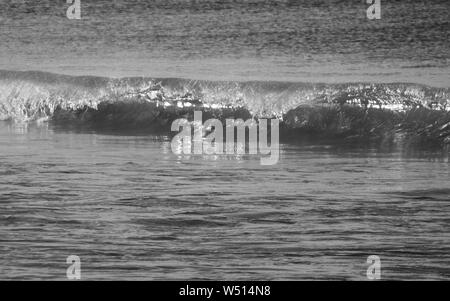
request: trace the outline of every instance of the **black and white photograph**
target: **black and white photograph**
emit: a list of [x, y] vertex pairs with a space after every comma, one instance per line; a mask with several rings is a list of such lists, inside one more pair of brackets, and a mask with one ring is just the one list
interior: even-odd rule
[[0, 0], [0, 281], [61, 281], [65, 282], [132, 281], [179, 283], [171, 289], [174, 296], [196, 296], [212, 300], [225, 296], [267, 297], [277, 295], [276, 282], [323, 281], [450, 281], [450, 0], [27, 0]]

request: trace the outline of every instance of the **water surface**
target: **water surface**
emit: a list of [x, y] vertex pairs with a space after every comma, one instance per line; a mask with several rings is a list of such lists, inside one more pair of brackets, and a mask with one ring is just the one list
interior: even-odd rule
[[178, 157], [171, 152], [169, 139], [164, 137], [64, 131], [47, 124], [39, 126], [2, 123], [0, 127], [0, 279], [41, 279], [64, 280], [66, 276], [66, 256], [80, 255], [82, 263], [82, 279], [118, 280], [123, 279], [149, 280], [188, 279], [243, 280], [366, 279], [367, 260], [368, 255], [379, 255], [382, 262], [382, 279], [450, 279], [450, 199], [448, 154], [422, 151], [413, 153], [400, 149], [364, 149], [346, 146], [305, 143], [282, 145], [279, 164], [272, 166], [261, 166], [258, 157], [201, 157]]
[[367, 1], [311, 0], [155, 0], [149, 1], [127, 0], [81, 0], [82, 20], [70, 20], [65, 17], [69, 5], [62, 1], [45, 0], [41, 1], [15, 0], [0, 2], [0, 69], [13, 70], [36, 70], [75, 75], [96, 75], [112, 77], [141, 76], [218, 80], [252, 80], [341, 83], [354, 82], [410, 82], [442, 87], [450, 87], [450, 31], [449, 16], [450, 4], [449, 0], [413, 1], [396, 0], [381, 1], [381, 20], [368, 20], [366, 16]]

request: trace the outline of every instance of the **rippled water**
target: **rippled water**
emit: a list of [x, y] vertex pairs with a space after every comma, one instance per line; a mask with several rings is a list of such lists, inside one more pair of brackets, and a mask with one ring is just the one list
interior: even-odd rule
[[381, 1], [381, 20], [368, 20], [366, 16], [368, 6], [364, 0], [347, 1], [335, 0], [154, 0], [150, 1], [130, 0], [81, 0], [81, 20], [66, 19], [67, 1], [41, 0], [12, 0], [0, 2], [0, 69], [13, 70], [35, 70], [78, 75], [174, 77], [213, 80], [274, 80], [304, 82], [411, 82], [443, 87], [450, 86], [450, 29], [449, 18], [450, 2], [446, 0], [397, 0]]
[[[449, 153], [444, 151], [415, 150], [381, 146], [364, 147], [339, 143], [299, 142], [281, 145], [281, 157], [278, 165], [261, 167], [259, 157], [174, 156], [167, 137], [114, 132], [67, 131], [47, 124], [0, 123], [0, 279], [66, 279], [66, 257], [78, 254], [82, 263], [82, 279], [146, 280], [177, 279], [239, 280], [366, 279], [367, 257], [375, 254], [381, 257], [382, 279], [450, 279], [450, 206]], [[68, 20], [65, 15], [68, 5], [63, 1], [0, 0], [0, 69], [49, 71], [63, 74], [114, 77], [142, 76], [235, 81], [280, 81], [301, 83], [398, 82], [418, 83], [447, 88], [450, 84], [449, 0], [382, 1], [382, 20], [366, 20], [367, 1], [307, 0], [222, 0], [82, 1], [82, 20]], [[55, 85], [38, 85], [32, 80], [3, 83], [2, 104], [6, 117], [27, 115], [34, 104], [54, 104], [50, 100], [70, 102], [74, 96], [86, 97], [81, 86], [68, 84], [66, 79], [37, 73], [39, 82], [48, 80]], [[289, 102], [289, 95], [268, 89], [266, 94], [256, 94], [255, 100], [275, 105], [273, 98]], [[294, 104], [306, 97], [295, 96]], [[249, 96], [258, 90], [250, 88]]]
[[235, 280], [366, 279], [367, 259], [369, 255], [379, 255], [382, 263], [382, 279], [450, 279], [450, 191], [448, 154], [426, 152], [410, 153], [401, 149], [365, 149], [336, 145], [300, 144], [282, 145], [279, 165], [261, 166], [257, 157], [177, 157], [171, 153], [169, 139], [162, 137], [62, 131], [49, 125], [37, 126], [0, 123], [0, 279], [66, 279], [66, 256], [77, 255], [82, 259], [82, 279], [200, 279]]

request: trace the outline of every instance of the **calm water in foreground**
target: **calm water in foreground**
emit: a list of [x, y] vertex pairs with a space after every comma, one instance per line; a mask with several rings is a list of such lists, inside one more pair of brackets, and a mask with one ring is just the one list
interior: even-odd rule
[[382, 279], [450, 279], [450, 199], [448, 154], [425, 154], [407, 155], [401, 150], [385, 151], [365, 150], [319, 145], [282, 145], [279, 164], [269, 167], [259, 165], [259, 158], [221, 158], [203, 157], [179, 158], [171, 153], [169, 139], [147, 136], [110, 135], [61, 131], [47, 125], [36, 127], [1, 123], [0, 128], [0, 279], [47, 279], [64, 280], [66, 276], [66, 256], [80, 255], [82, 263], [82, 279], [202, 279], [237, 280], [366, 279], [367, 257], [372, 254], [382, 257]]

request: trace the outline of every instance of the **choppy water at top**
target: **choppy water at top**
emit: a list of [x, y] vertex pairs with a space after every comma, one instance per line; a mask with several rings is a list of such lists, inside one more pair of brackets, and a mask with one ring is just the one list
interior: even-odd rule
[[382, 279], [450, 279], [450, 201], [448, 153], [408, 153], [401, 149], [364, 149], [322, 144], [282, 145], [279, 165], [262, 167], [256, 157], [178, 157], [172, 154], [167, 138], [150, 136], [109, 135], [98, 133], [62, 131], [49, 125], [40, 127], [0, 123], [0, 255], [1, 279], [66, 279], [66, 256], [75, 255], [82, 257], [82, 279], [215, 279], [219, 280], [344, 279], [364, 280], [367, 267], [366, 260], [369, 255], [380, 255], [382, 263]]
[[273, 80], [303, 82], [413, 82], [449, 88], [450, 72], [449, 0], [417, 1], [382, 1], [382, 20], [367, 20], [366, 15], [367, 1], [248, 0], [244, 1], [222, 0], [159, 0], [155, 1], [117, 0], [82, 1], [82, 20], [68, 20], [65, 15], [68, 5], [63, 1], [46, 0], [42, 1], [14, 0], [0, 2], [0, 69], [13, 70], [37, 70], [76, 75], [177, 77], [213, 80]]

